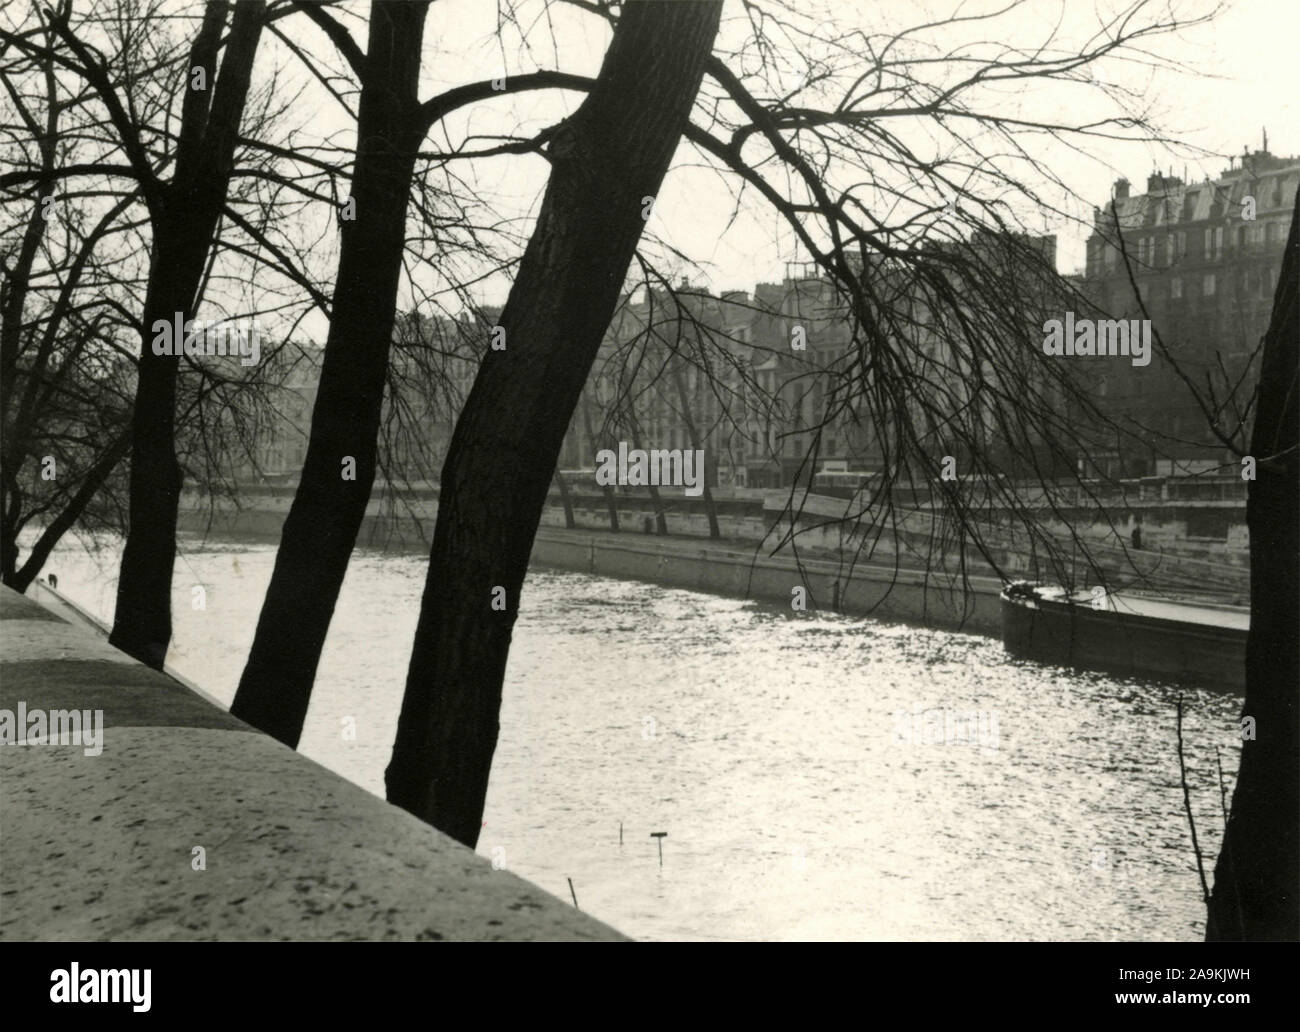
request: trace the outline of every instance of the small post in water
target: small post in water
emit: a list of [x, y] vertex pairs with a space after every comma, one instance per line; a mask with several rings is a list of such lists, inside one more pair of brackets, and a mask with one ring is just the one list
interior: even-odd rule
[[658, 840], [659, 856], [659, 864], [662, 868], [662, 838], [667, 836], [667, 832], [652, 832], [650, 837], [654, 837]]

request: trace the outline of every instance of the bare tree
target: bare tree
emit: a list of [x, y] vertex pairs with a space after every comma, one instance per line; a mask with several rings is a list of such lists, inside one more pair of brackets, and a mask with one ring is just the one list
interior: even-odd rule
[[[602, 488], [607, 510], [610, 530], [616, 532], [620, 531], [617, 498], [612, 485], [604, 484]], [[599, 443], [603, 438], [603, 434], [598, 436], [591, 415], [591, 405], [583, 404], [581, 408], [584, 429], [586, 437], [593, 454], [599, 449]]]
[[[800, 41], [830, 46], [840, 67], [810, 77], [844, 84], [839, 102], [818, 108], [791, 101], [771, 37], [792, 32], [792, 21], [749, 5], [760, 70], [740, 74], [720, 55], [709, 56], [702, 104], [712, 123], [687, 126], [684, 136], [708, 159], [777, 210], [813, 261], [850, 330], [843, 350], [821, 366], [829, 381], [817, 386], [811, 363], [784, 380], [766, 403], [767, 413], [793, 414], [778, 453], [796, 460], [795, 481], [808, 482], [826, 428], [856, 427], [861, 448], [872, 451], [883, 474], [839, 520], [853, 524], [858, 547], [869, 547], [886, 531], [901, 541], [918, 513], [929, 524], [922, 534], [956, 548], [955, 577], [969, 577], [968, 553], [997, 571], [994, 539], [1017, 528], [1061, 571], [1064, 549], [1040, 517], [1044, 507], [1059, 516], [1063, 493], [1052, 482], [1091, 442], [1062, 404], [1073, 380], [1040, 349], [1043, 307], [1078, 296], [1024, 229], [1010, 197], [1041, 210], [1046, 203], [1009, 162], [995, 163], [954, 122], [980, 127], [979, 143], [1007, 148], [1024, 161], [1031, 136], [1078, 142], [1095, 135], [1157, 136], [1150, 124], [1130, 114], [1074, 125], [988, 110], [984, 86], [1053, 79], [1088, 85], [1087, 64], [1183, 25], [1153, 5], [1138, 5], [1078, 51], [1044, 45], [1028, 52], [991, 42], [968, 49], [958, 61], [890, 55], [908, 32], [886, 38], [846, 32], [828, 44], [823, 25], [799, 30]], [[582, 227], [601, 217], [621, 226], [622, 210], [593, 188], [582, 195], [600, 214], [576, 210], [582, 201], [559, 191], [566, 131], [583, 122], [574, 115], [551, 136], [555, 170], [536, 232], [501, 320], [527, 326], [528, 354], [488, 355], [457, 426], [443, 476], [439, 520], [394, 755], [386, 776], [390, 798], [468, 844], [477, 840], [510, 632], [548, 478], [578, 397], [573, 376], [586, 377], [611, 312], [568, 300], [569, 284], [591, 282], [589, 254], [600, 254], [610, 268], [626, 268], [593, 241], [571, 259], [556, 225]], [[954, 144], [940, 160], [916, 153], [888, 127], [890, 119], [923, 119]], [[803, 502], [792, 492], [786, 534], [774, 547], [793, 546]], [[524, 274], [546, 268], [552, 290], [543, 298]], [[866, 53], [874, 63], [866, 73], [849, 74], [846, 65]], [[1095, 427], [1114, 431], [1104, 414], [1082, 399]], [[1041, 485], [1032, 500], [1016, 489], [1025, 477]], [[707, 333], [696, 365], [709, 370]], [[962, 465], [960, 479], [942, 475], [954, 460]], [[531, 417], [521, 429], [512, 423], [522, 411]], [[605, 5], [580, 5], [608, 17]]]
[[1207, 939], [1218, 941], [1294, 941], [1300, 938], [1300, 700], [1300, 576], [1295, 563], [1300, 551], [1300, 316], [1296, 310], [1300, 279], [1300, 198], [1297, 194], [1270, 323], [1264, 342], [1250, 452], [1257, 465], [1257, 478], [1249, 484], [1247, 508], [1251, 562], [1251, 618], [1246, 657], [1246, 695], [1242, 714], [1254, 722], [1255, 735], [1243, 735], [1241, 760], [1228, 821], [1215, 870], [1214, 884], [1208, 907]]
[[[132, 384], [120, 374], [121, 363], [114, 361], [108, 330], [114, 312], [102, 306], [96, 309], [76, 303], [79, 288], [90, 285], [108, 294], [113, 281], [94, 253], [105, 240], [132, 232], [139, 224], [120, 220], [138, 196], [127, 192], [91, 223], [86, 212], [94, 203], [78, 190], [57, 191], [60, 161], [61, 118], [81, 114], [85, 98], [62, 94], [50, 46], [55, 32], [46, 24], [43, 53], [19, 54], [0, 68], [0, 77], [19, 121], [3, 126], [5, 146], [15, 168], [31, 168], [29, 184], [14, 191], [29, 203], [5, 207], [15, 215], [0, 228], [0, 238], [22, 237], [13, 261], [5, 260], [0, 291], [0, 409], [3, 413], [3, 445], [0, 449], [0, 577], [11, 587], [24, 592], [65, 530], [86, 514], [94, 498], [127, 450], [126, 424]], [[20, 567], [19, 535], [31, 521], [44, 521], [41, 533]], [[42, 313], [38, 319], [25, 320], [25, 310], [33, 299]], [[26, 93], [23, 80], [34, 79], [39, 92]], [[125, 269], [117, 268], [118, 279], [130, 279]]]
[[[1230, 363], [1219, 353], [1209, 360], [1185, 356], [1152, 319], [1153, 345], [1182, 385], [1202, 420], [1201, 430], [1237, 462], [1252, 458], [1257, 477], [1247, 482], [1247, 521], [1250, 534], [1250, 630], [1247, 642], [1243, 723], [1248, 719], [1253, 733], [1243, 733], [1241, 760], [1207, 910], [1206, 937], [1209, 941], [1295, 940], [1300, 937], [1300, 820], [1300, 712], [1296, 691], [1300, 676], [1300, 580], [1293, 558], [1300, 553], [1300, 427], [1297, 364], [1300, 335], [1297, 313], [1300, 199], [1297, 193], [1268, 329], [1258, 346]], [[1116, 205], [1110, 211], [1110, 240], [1118, 251], [1137, 311], [1151, 319], [1138, 283], [1133, 249]], [[1136, 432], [1149, 440], [1162, 434], [1131, 416]]]
[[458, 421], [442, 476], [439, 516], [393, 756], [386, 774], [388, 798], [469, 845], [476, 843], [497, 734], [501, 684], [520, 591], [553, 470], [583, 384], [619, 298], [624, 276], [693, 104], [718, 24], [721, 3], [644, 3], [625, 7], [594, 86], [579, 109], [556, 130], [551, 142], [552, 173], [535, 228], [500, 320], [508, 350], [488, 353]]
[[[248, 78], [261, 20], [261, 5], [240, 4], [223, 42], [230, 4], [208, 4], [188, 49], [177, 53], [174, 35], [158, 4], [131, 5], [105, 0], [72, 19], [71, 5], [0, 28], [0, 44], [15, 58], [0, 70], [21, 121], [3, 130], [16, 161], [0, 182], [26, 213], [56, 215], [40, 222], [64, 232], [42, 237], [39, 265], [27, 258], [5, 271], [3, 509], [0, 537], [6, 581], [20, 588], [29, 584], [61, 536], [75, 523], [127, 532], [129, 522], [117, 472], [137, 430], [145, 437], [134, 465], [138, 530], [126, 590], [148, 590], [153, 599], [131, 647], [161, 663], [168, 606], [173, 535], [149, 548], [151, 520], [169, 523], [167, 493], [141, 501], [142, 485], [159, 477], [179, 486], [179, 468], [201, 475], [209, 487], [228, 474], [236, 452], [250, 448], [256, 407], [267, 401], [256, 372], [187, 355], [156, 356], [154, 315], [171, 326], [197, 312], [214, 281], [228, 284], [226, 258], [269, 266], [261, 242], [220, 230], [220, 213], [257, 234], [270, 218], [268, 198], [253, 195], [253, 175], [275, 176], [266, 163], [230, 170], [241, 120], [256, 132], [278, 116], [268, 89], [249, 102]], [[57, 479], [42, 484], [27, 462], [51, 450], [49, 442], [61, 442]], [[17, 535], [34, 520], [41, 532], [20, 568]], [[229, 210], [231, 176], [240, 176], [232, 195], [243, 212]], [[44, 81], [41, 93], [24, 92], [24, 80]], [[49, 132], [38, 131], [36, 110], [45, 109]], [[159, 437], [154, 419], [163, 419], [173, 430]], [[35, 161], [25, 155], [29, 141], [38, 149]], [[268, 341], [263, 356], [274, 354], [280, 344]], [[280, 197], [276, 214], [292, 208]]]
[[[292, 746], [299, 739], [323, 642], [370, 497], [380, 456], [380, 439], [393, 440], [388, 428], [432, 421], [430, 388], [447, 391], [448, 364], [476, 353], [466, 334], [486, 330], [480, 319], [456, 328], [449, 342], [430, 319], [411, 333], [399, 334], [400, 363], [389, 363], [403, 263], [444, 259], [450, 292], [465, 290], [442, 249], [481, 259], [490, 251], [480, 240], [487, 232], [460, 210], [451, 215], [434, 209], [446, 185], [436, 191], [415, 167], [423, 158], [425, 171], [446, 166], [448, 155], [420, 150], [427, 136], [451, 111], [496, 95], [491, 80], [458, 87], [421, 103], [416, 92], [428, 1], [375, 0], [370, 9], [368, 48], [364, 54], [347, 29], [326, 10], [306, 4], [299, 8], [327, 32], [359, 83], [356, 150], [350, 201], [356, 216], [344, 220], [330, 326], [301, 481], [282, 532], [274, 570], [232, 713]], [[523, 90], [555, 85], [552, 76], [515, 76], [510, 89]], [[419, 420], [400, 391], [404, 383], [422, 395]], [[419, 229], [411, 229], [407, 216], [414, 190]], [[435, 254], [407, 254], [413, 241], [431, 246]], [[447, 223], [465, 229], [453, 242]], [[383, 423], [386, 385], [390, 420]]]
[[[227, 35], [225, 30], [231, 4], [215, 0], [207, 5], [182, 72], [187, 84], [173, 159], [176, 167], [170, 180], [163, 179], [127, 88], [113, 80], [108, 60], [72, 24], [70, 3], [46, 15], [49, 44], [42, 49], [31, 41], [32, 32], [4, 32], [0, 40], [79, 76], [102, 104], [146, 209], [152, 232], [149, 272], [140, 327], [141, 349], [130, 430], [130, 525], [123, 557], [112, 643], [149, 665], [161, 667], [170, 637], [170, 589], [175, 550], [176, 507], [182, 482], [174, 446], [176, 383], [180, 363], [178, 354], [156, 354], [151, 347], [156, 322], [170, 327], [178, 312], [183, 324], [195, 311], [207, 260], [223, 208], [263, 17], [262, 0], [239, 0]], [[123, 172], [106, 163], [106, 167], [75, 171]], [[37, 180], [51, 186], [51, 169]]]
[[[265, 9], [261, 0], [238, 0], [218, 71], [218, 57], [229, 4], [212, 0], [190, 50], [191, 85], [185, 97], [173, 178], [165, 184], [155, 176], [142, 154], [134, 160], [153, 223], [153, 247], [143, 314], [143, 335], [131, 431], [130, 522], [122, 562], [111, 644], [153, 667], [162, 667], [171, 635], [170, 599], [181, 477], [173, 440], [179, 355], [157, 355], [152, 345], [156, 325], [187, 321], [196, 309], [195, 299], [224, 204]], [[140, 151], [139, 133], [104, 75], [102, 67], [64, 20], [58, 27], [63, 41], [77, 54], [87, 77], [97, 86], [129, 153]], [[212, 88], [196, 89], [196, 71], [203, 71]]]
[[297, 743], [320, 652], [375, 477], [376, 447], [406, 230], [406, 211], [418, 149], [429, 124], [416, 94], [427, 2], [401, 3], [376, 0], [371, 7], [368, 48], [364, 55], [343, 27], [319, 9], [312, 16], [326, 20], [332, 38], [348, 58], [361, 83], [357, 120], [356, 161], [349, 204], [355, 203], [356, 217], [345, 220], [330, 325], [305, 461], [297, 493], [283, 529], [275, 567], [232, 713], [292, 746]]

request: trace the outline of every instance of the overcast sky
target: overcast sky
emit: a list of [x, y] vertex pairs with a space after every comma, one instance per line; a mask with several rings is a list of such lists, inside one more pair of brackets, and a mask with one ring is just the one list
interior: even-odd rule
[[[1103, 62], [1099, 75], [1133, 92], [1170, 138], [1213, 153], [1207, 158], [1146, 143], [1093, 140], [1079, 151], [1044, 143], [1038, 156], [1083, 202], [1056, 195], [1051, 199], [1083, 220], [1109, 198], [1114, 178], [1124, 174], [1140, 193], [1154, 168], [1197, 180], [1218, 175], [1245, 146], [1258, 149], [1265, 126], [1273, 154], [1300, 155], [1294, 97], [1297, 92], [1294, 47], [1300, 36], [1300, 3], [1295, 0], [1243, 0], [1221, 5], [1206, 1], [1171, 4], [1183, 17], [1222, 8], [1215, 20], [1154, 41], [1150, 61]], [[594, 76], [610, 36], [601, 19], [565, 5], [518, 0], [519, 26], [498, 32], [498, 6], [483, 0], [442, 0], [430, 7], [421, 91], [424, 97], [466, 82], [547, 67]], [[805, 258], [775, 214], [754, 198], [731, 224], [733, 180], [702, 169], [695, 148], [682, 144], [648, 227], [697, 263], [692, 279], [715, 290], [752, 287], [756, 281], [781, 279], [786, 261]], [[1091, 36], [1101, 13], [1126, 9], [1130, 4], [1100, 0], [1032, 0], [990, 24], [940, 26], [927, 32], [911, 53], [930, 58], [994, 41], [1029, 47], [1052, 41], [1063, 48]], [[887, 33], [931, 21], [945, 22], [959, 7], [965, 13], [1000, 10], [1006, 2], [939, 3], [932, 0], [832, 0], [787, 0], [797, 23], [814, 27], [827, 11], [840, 31], [855, 26], [872, 33]], [[451, 141], [525, 125], [535, 131], [577, 108], [581, 94], [549, 91], [500, 97], [452, 116], [442, 128]], [[476, 162], [474, 185], [501, 215], [526, 220], [535, 215], [549, 168], [539, 156], [517, 156]], [[988, 99], [1002, 112], [1074, 120], [1107, 110], [1091, 87], [1039, 82], [1032, 90], [1020, 86]], [[1029, 218], [1036, 230], [1059, 234], [1058, 265], [1065, 272], [1083, 267], [1085, 229], [1061, 216]], [[736, 48], [749, 32], [740, 4], [728, 0], [717, 52]], [[312, 120], [315, 131], [337, 130], [349, 141], [348, 120], [328, 101]], [[321, 34], [297, 18], [290, 33], [320, 54], [329, 50]], [[509, 281], [499, 276], [475, 289], [476, 299], [489, 303], [503, 302]], [[352, 29], [364, 45], [366, 5], [357, 5]], [[903, 130], [922, 139], [929, 130], [920, 124]], [[1166, 67], [1171, 60], [1189, 66], [1186, 72]], [[803, 60], [793, 48], [787, 56], [793, 66]]]

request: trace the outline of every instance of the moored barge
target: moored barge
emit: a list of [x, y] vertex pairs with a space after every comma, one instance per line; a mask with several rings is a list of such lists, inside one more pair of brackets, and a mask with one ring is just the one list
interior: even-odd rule
[[1048, 664], [1100, 670], [1126, 676], [1172, 680], [1244, 694], [1245, 652], [1250, 612], [1245, 608], [1188, 603], [1116, 594], [1079, 593], [1072, 595], [1059, 587], [1016, 582], [1007, 585], [1000, 594], [1003, 643], [1010, 655]]

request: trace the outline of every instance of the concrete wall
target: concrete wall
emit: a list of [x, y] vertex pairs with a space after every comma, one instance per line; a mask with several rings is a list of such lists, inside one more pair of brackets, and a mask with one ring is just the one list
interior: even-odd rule
[[[1148, 549], [1138, 552], [1094, 542], [1089, 547], [1090, 556], [1116, 583], [1133, 581], [1133, 566], [1150, 577], [1150, 586], [1174, 596], [1188, 592], [1235, 596], [1224, 601], [1243, 601], [1249, 594], [1249, 569], [1176, 556]], [[927, 513], [900, 514], [896, 532], [882, 531], [871, 553], [876, 564], [892, 564], [902, 540], [904, 563], [912, 565], [929, 549], [930, 531]], [[852, 538], [838, 525], [821, 526], [815, 503], [797, 524], [799, 544], [802, 554], [829, 556], [837, 554], [846, 541], [853, 551], [861, 546], [861, 537]], [[991, 534], [986, 549], [1001, 571], [1012, 577], [1057, 581], [1044, 556], [1036, 567], [1032, 557], [1014, 542], [1019, 535], [1011, 533], [1004, 535], [1010, 543], [999, 545]], [[766, 538], [778, 513], [774, 510], [761, 517], [719, 517], [723, 538], [757, 542]], [[707, 517], [697, 513], [669, 513], [665, 519], [669, 534], [694, 537], [709, 545]], [[620, 519], [625, 538], [641, 538], [646, 520], [654, 521], [652, 510], [629, 507], [620, 509]], [[608, 529], [607, 511], [577, 508], [575, 514], [579, 529], [602, 531]], [[998, 572], [973, 551], [966, 556], [968, 573], [997, 580]], [[564, 527], [563, 510], [549, 508], [543, 514], [542, 527]], [[1076, 575], [1088, 584], [1094, 583], [1079, 549]]]
[[796, 585], [807, 588], [808, 610], [833, 610], [995, 635], [1000, 634], [999, 580], [972, 576], [967, 593], [940, 576], [862, 563], [852, 570], [830, 561], [755, 558], [754, 554], [710, 545], [646, 537], [558, 530], [540, 527], [531, 557], [534, 564], [610, 577], [638, 579], [664, 585], [769, 601], [789, 608]]
[[0, 586], [0, 625], [5, 647], [0, 672], [0, 708], [12, 714], [74, 710], [103, 714], [99, 750], [85, 742], [0, 745], [0, 941], [151, 940], [617, 940], [619, 933], [460, 845], [408, 814], [251, 728], [166, 675], [147, 669], [111, 647], [68, 606], [44, 606]]
[[[1109, 516], [1093, 503], [1064, 507], [1070, 526], [1046, 508], [1038, 516], [1043, 530], [1068, 543], [1074, 532], [1098, 547], [1127, 548], [1137, 516], [1142, 520], [1143, 547], [1165, 570], [1181, 558], [1209, 563], [1232, 575], [1249, 573], [1249, 537], [1245, 519], [1244, 484], [1181, 484], [1183, 496], [1163, 497], [1155, 490], [1127, 502], [1107, 498]], [[185, 530], [201, 531], [210, 524], [218, 534], [239, 525], [239, 532], [276, 536], [293, 497], [293, 487], [248, 488], [243, 509], [223, 500], [212, 514], [200, 497], [188, 491], [183, 498], [182, 524]], [[437, 508], [436, 486], [430, 486], [395, 510], [372, 497], [362, 532], [363, 543], [374, 546], [409, 547], [428, 544]], [[774, 499], [783, 504], [790, 490], [728, 489], [716, 489], [715, 498], [724, 537], [761, 541], [777, 514]], [[680, 488], [662, 488], [669, 534], [708, 537], [708, 523], [702, 498], [687, 498]], [[585, 485], [571, 484], [570, 493], [580, 526], [592, 529], [609, 529], [604, 497]], [[639, 532], [643, 519], [654, 515], [647, 494], [635, 489], [618, 494], [619, 518]], [[542, 523], [563, 527], [564, 517], [558, 489], [552, 489]], [[826, 547], [835, 547], [839, 528], [825, 530]], [[1213, 497], [1192, 497], [1191, 488], [1214, 488]], [[1213, 531], [1215, 536], [1197, 537], [1192, 531]], [[811, 536], [806, 541], [807, 547], [822, 547]], [[824, 499], [839, 506], [842, 514], [843, 501]], [[906, 519], [908, 510], [903, 506], [898, 512]], [[1017, 569], [1015, 557], [1007, 569]]]
[[[768, 537], [786, 496], [768, 498], [766, 511], [756, 497], [722, 499], [734, 512], [719, 516], [725, 542], [710, 540], [706, 515], [675, 500], [678, 509], [665, 515], [670, 538], [644, 533], [645, 526], [655, 527], [654, 512], [633, 495], [618, 498], [622, 534], [610, 533], [603, 499], [573, 492], [577, 530], [564, 530], [564, 511], [555, 504], [544, 510], [533, 560], [543, 565], [761, 599], [789, 605], [793, 585], [809, 588], [810, 608], [835, 609], [838, 594], [840, 610], [997, 635], [1001, 629], [996, 597], [1002, 583], [997, 571], [975, 554], [967, 555], [967, 584], [953, 571], [892, 570], [901, 543], [904, 563], [913, 566], [928, 546], [930, 531], [927, 513], [900, 513], [895, 532], [883, 531], [872, 553], [872, 564], [858, 564], [851, 580], [836, 558], [846, 537], [840, 524], [817, 526], [843, 513], [843, 501], [810, 495], [798, 525], [804, 580], [789, 553], [753, 564], [753, 543]], [[1170, 595], [1208, 596], [1239, 605], [1249, 597], [1249, 570], [1144, 550], [1138, 552], [1097, 544], [1090, 549], [1111, 584], [1131, 582], [1133, 565], [1151, 577], [1149, 585]], [[424, 497], [405, 518], [393, 518], [372, 501], [359, 538], [364, 546], [426, 551], [436, 517], [437, 500]], [[288, 489], [271, 505], [209, 513], [182, 511], [182, 529], [277, 540], [292, 494]], [[1005, 575], [1056, 582], [1059, 578], [1044, 560], [1037, 567], [1009, 533], [1005, 544], [990, 543], [987, 551]], [[1075, 573], [1082, 585], [1097, 583], [1080, 556]], [[848, 553], [862, 542], [850, 539]]]

